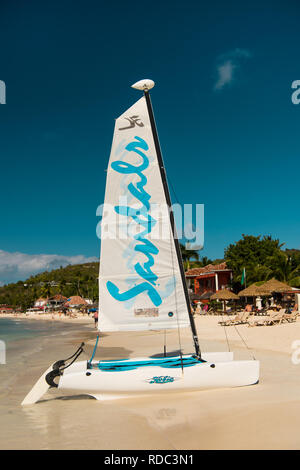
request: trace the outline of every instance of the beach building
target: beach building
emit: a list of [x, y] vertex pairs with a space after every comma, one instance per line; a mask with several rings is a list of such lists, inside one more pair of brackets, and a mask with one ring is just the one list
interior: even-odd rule
[[228, 287], [233, 276], [233, 273], [231, 269], [227, 268], [226, 262], [216, 265], [210, 264], [201, 268], [193, 268], [188, 270], [185, 274], [187, 282], [189, 288], [193, 287], [193, 293], [201, 295], [207, 292], [212, 292], [214, 293], [220, 290], [224, 289]]
[[80, 296], [71, 296], [70, 298], [66, 299], [66, 302], [64, 303], [64, 307], [67, 307], [71, 312], [75, 312], [82, 308], [82, 307], [86, 307], [88, 304], [85, 299], [84, 299]]
[[64, 296], [60, 294], [53, 295], [55, 296], [49, 298], [47, 303], [49, 307], [54, 309], [61, 308], [62, 308], [66, 301], [67, 301], [67, 297]]
[[48, 299], [46, 298], [38, 298], [34, 303], [34, 307], [36, 308], [40, 308], [42, 309], [46, 307], [48, 302]]
[[0, 314], [8, 314], [13, 312], [13, 307], [9, 305], [5, 304], [1, 304], [0, 307]]

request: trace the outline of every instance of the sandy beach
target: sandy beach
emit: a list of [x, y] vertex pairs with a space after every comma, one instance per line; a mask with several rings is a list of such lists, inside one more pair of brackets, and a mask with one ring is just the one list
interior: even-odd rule
[[[0, 449], [7, 449], [229, 449], [300, 449], [298, 427], [300, 412], [300, 365], [293, 364], [291, 359], [293, 341], [300, 340], [300, 321], [267, 327], [250, 328], [245, 325], [226, 328], [230, 349], [234, 351], [236, 358], [248, 359], [254, 356], [261, 361], [261, 374], [260, 383], [254, 386], [179, 394], [163, 395], [114, 401], [100, 402], [86, 396], [51, 390], [36, 405], [21, 407], [20, 403], [41, 374], [52, 362], [71, 355], [83, 340], [86, 344], [83, 359], [88, 359], [92, 352], [96, 335], [93, 319], [86, 316], [72, 319], [63, 317], [51, 319], [48, 314], [47, 319], [39, 317], [34, 320], [18, 316], [17, 321], [32, 323], [41, 322], [49, 328], [49, 333], [39, 337], [21, 339], [7, 343], [7, 365], [0, 365]], [[163, 333], [150, 331], [141, 333], [118, 333], [101, 335], [99, 347], [96, 358], [117, 358], [161, 353], [163, 348]], [[226, 351], [228, 346], [224, 330], [218, 323], [222, 318], [218, 316], [195, 316], [202, 351]], [[181, 337], [184, 353], [194, 351], [189, 330], [182, 330]], [[175, 330], [167, 334], [168, 352], [178, 350], [178, 335]], [[1, 315], [0, 322], [0, 340], [1, 336]]]

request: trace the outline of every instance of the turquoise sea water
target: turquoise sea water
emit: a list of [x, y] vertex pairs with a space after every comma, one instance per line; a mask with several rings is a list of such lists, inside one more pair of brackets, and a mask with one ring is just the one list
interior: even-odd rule
[[7, 342], [16, 341], [14, 340], [29, 338], [54, 334], [57, 330], [57, 324], [47, 321], [35, 321], [23, 319], [5, 318], [0, 318], [0, 340]]

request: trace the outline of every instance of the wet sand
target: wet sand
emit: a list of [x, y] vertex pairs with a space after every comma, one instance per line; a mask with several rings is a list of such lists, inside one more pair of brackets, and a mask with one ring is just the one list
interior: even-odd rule
[[[250, 359], [253, 353], [261, 362], [261, 379], [258, 385], [238, 388], [174, 394], [103, 402], [82, 395], [77, 396], [57, 390], [49, 390], [38, 404], [25, 407], [19, 406], [22, 400], [42, 373], [52, 362], [71, 355], [83, 340], [86, 344], [83, 359], [88, 359], [92, 353], [96, 332], [91, 318], [83, 318], [65, 321], [51, 321], [51, 335], [40, 338], [18, 340], [7, 344], [7, 365], [0, 365], [0, 449], [7, 449], [171, 449], [300, 449], [300, 439], [298, 431], [300, 415], [300, 365], [294, 365], [291, 360], [292, 342], [300, 339], [300, 322], [266, 327], [249, 328], [245, 325], [226, 328], [230, 346], [238, 359]], [[163, 349], [163, 333], [149, 331], [137, 333], [118, 333], [101, 335], [99, 347], [96, 358], [117, 358], [161, 353]], [[227, 350], [227, 343], [224, 329], [217, 324], [221, 317], [197, 317], [196, 322], [202, 351]], [[189, 330], [182, 330], [180, 339], [185, 353], [193, 351]], [[178, 335], [176, 331], [167, 333], [167, 344], [169, 352], [178, 350]], [[243, 343], [238, 331], [246, 341], [248, 348]]]

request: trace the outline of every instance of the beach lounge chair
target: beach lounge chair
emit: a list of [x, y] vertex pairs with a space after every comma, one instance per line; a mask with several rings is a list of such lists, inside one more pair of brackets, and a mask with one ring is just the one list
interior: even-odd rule
[[268, 326], [273, 325], [277, 323], [279, 324], [283, 321], [285, 313], [285, 309], [281, 309], [279, 312], [275, 311], [272, 311], [269, 316], [269, 317], [264, 320], [261, 320], [253, 322], [250, 324], [249, 322], [249, 326]]
[[269, 307], [264, 307], [264, 308], [255, 312], [255, 315], [258, 316], [263, 316], [267, 315], [274, 310], [270, 310]]
[[220, 325], [225, 326], [233, 325], [236, 322], [238, 322], [242, 320], [242, 317], [244, 312], [242, 312], [238, 314], [232, 319], [230, 319], [223, 321], [218, 322]]
[[266, 324], [271, 325], [277, 324], [275, 323], [281, 324], [281, 323], [284, 319], [284, 314], [285, 316], [286, 309], [280, 309], [280, 310], [277, 315], [278, 316], [274, 316], [270, 322]]
[[297, 319], [298, 314], [299, 316], [299, 312], [297, 311], [293, 311], [295, 312], [288, 313], [283, 315], [283, 320], [289, 322], [295, 322]]
[[204, 313], [212, 315], [213, 315], [220, 313], [212, 307], [211, 306], [207, 312], [202, 312]]
[[233, 324], [243, 324], [248, 323], [248, 319], [252, 312], [244, 311], [243, 310], [241, 317], [241, 319], [235, 320], [234, 319]]
[[243, 311], [239, 313], [238, 313], [233, 319], [220, 322], [218, 322], [220, 325], [225, 326], [236, 325], [241, 324], [248, 323], [248, 318], [250, 314], [251, 313]]

